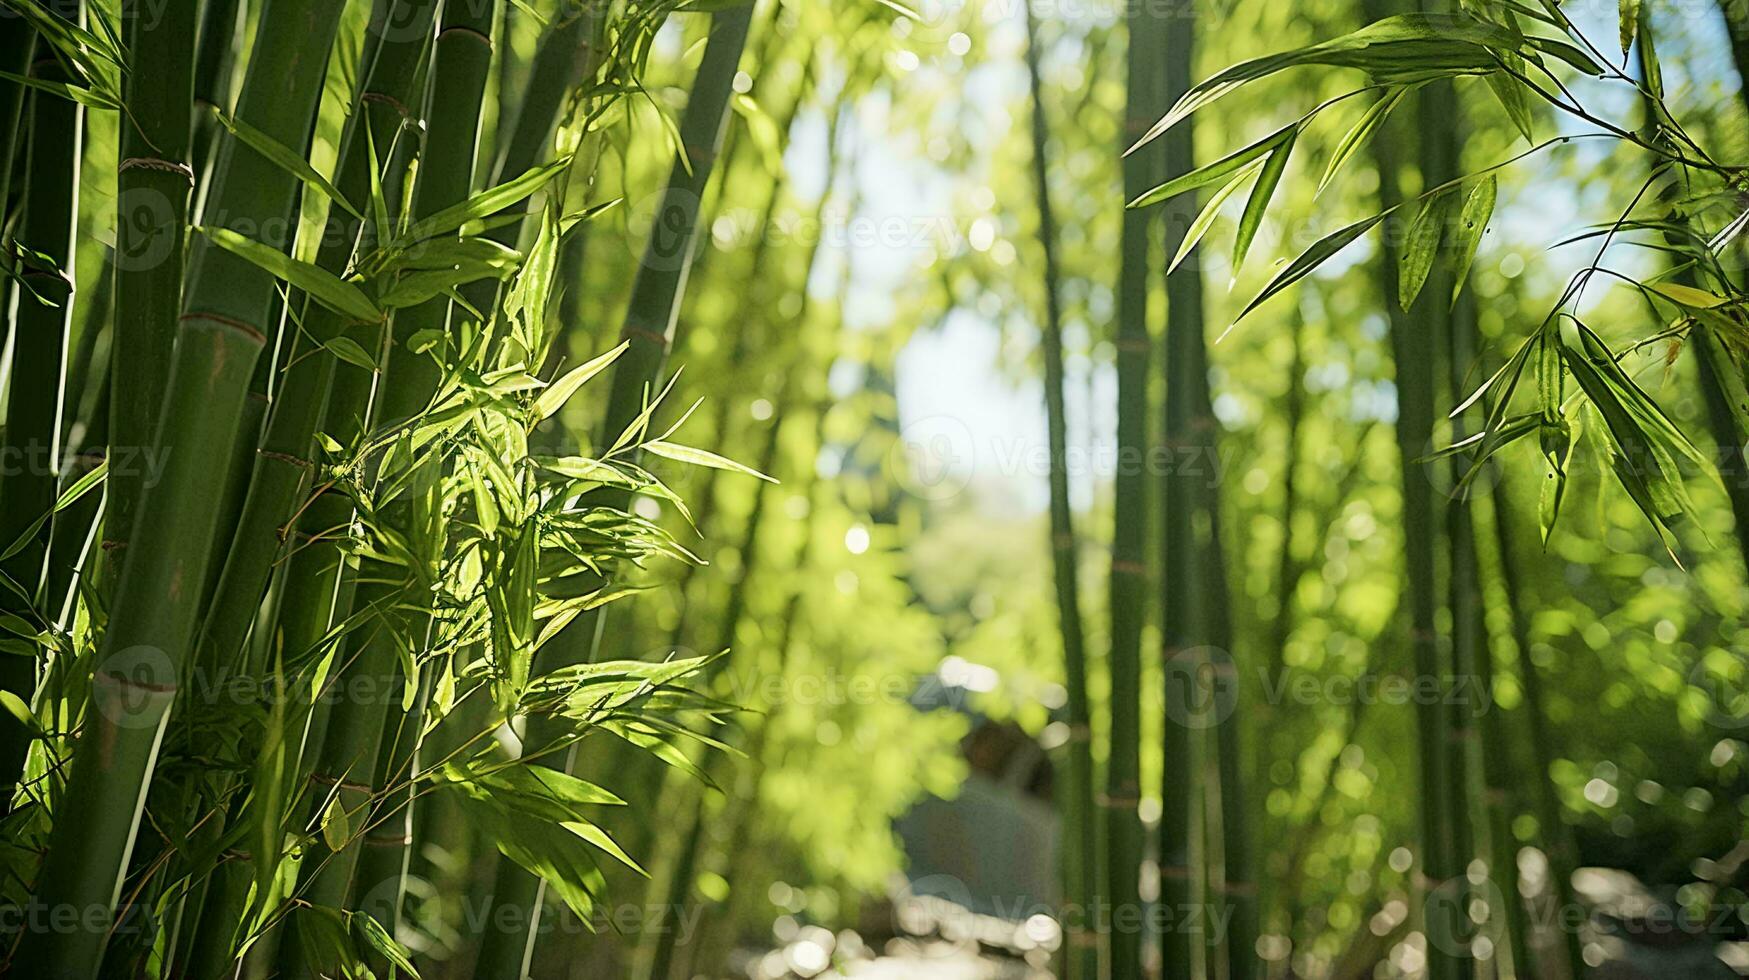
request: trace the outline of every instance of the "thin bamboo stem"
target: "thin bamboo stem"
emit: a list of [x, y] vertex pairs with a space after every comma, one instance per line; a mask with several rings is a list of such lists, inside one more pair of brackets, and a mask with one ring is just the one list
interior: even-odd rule
[[[1093, 775], [1086, 676], [1086, 652], [1080, 605], [1079, 556], [1071, 508], [1067, 459], [1067, 424], [1057, 228], [1049, 188], [1049, 127], [1045, 112], [1036, 20], [1029, 4], [1025, 12], [1027, 33], [1026, 60], [1032, 109], [1033, 173], [1039, 226], [1038, 235], [1044, 259], [1043, 278], [1046, 307], [1041, 329], [1049, 452], [1050, 536], [1049, 540], [1064, 661], [1069, 729], [1065, 786], [1058, 801], [1064, 836], [1062, 848], [1067, 908], [1084, 911], [1097, 891], [1097, 839], [1093, 819]], [[1066, 961], [1075, 980], [1097, 978], [1099, 948], [1081, 913], [1065, 922]]]

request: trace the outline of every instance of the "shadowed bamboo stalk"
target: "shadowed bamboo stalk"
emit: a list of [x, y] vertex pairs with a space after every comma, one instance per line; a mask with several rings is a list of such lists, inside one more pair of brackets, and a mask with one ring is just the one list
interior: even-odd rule
[[[400, 494], [378, 512], [379, 521], [409, 544], [412, 559], [405, 565], [367, 558], [360, 567], [354, 614], [369, 611], [369, 619], [348, 637], [333, 684], [347, 694], [333, 705], [311, 779], [312, 825], [322, 820], [330, 804], [346, 812], [351, 826], [363, 826], [376, 793], [377, 761], [387, 718], [402, 710], [403, 677], [399, 665], [407, 648], [416, 660], [430, 626], [432, 589], [443, 537], [436, 496], [441, 460], [422, 459]], [[430, 66], [430, 129], [412, 204], [414, 218], [428, 216], [466, 199], [472, 186], [482, 99], [491, 64], [496, 3], [446, 3]], [[437, 361], [411, 348], [409, 340], [422, 331], [443, 331], [462, 314], [446, 296], [401, 311], [393, 320], [393, 347], [384, 380], [379, 426], [393, 429], [425, 410], [441, 380]], [[318, 837], [306, 849], [297, 897], [316, 906], [342, 907], [352, 884], [363, 836], [356, 832], [332, 852]], [[315, 968], [295, 935], [282, 944], [282, 973], [293, 977], [309, 975]]]
[[[20, 147], [23, 142], [26, 99], [26, 86], [5, 78], [0, 78], [0, 234], [4, 233], [11, 210], [13, 185], [23, 183], [14, 179], [14, 172], [22, 169]], [[36, 43], [35, 30], [15, 21], [0, 42], [0, 69], [18, 76], [28, 75]], [[4, 349], [10, 330], [10, 323], [6, 316], [14, 286], [10, 277], [0, 276], [0, 349]]]
[[[0, 549], [11, 551], [15, 543], [28, 538], [23, 547], [0, 563], [0, 610], [40, 627], [52, 613], [39, 608], [50, 530], [45, 520], [56, 499], [62, 439], [63, 379], [74, 292], [73, 228], [78, 208], [78, 173], [83, 111], [77, 103], [41, 90], [27, 95], [29, 137], [21, 148], [27, 192], [17, 238], [50, 263], [16, 252], [11, 261], [28, 293], [17, 295], [11, 318], [13, 342], [1, 456], [23, 462], [0, 479]], [[23, 767], [31, 739], [23, 725], [9, 714], [0, 721], [0, 810], [6, 808]], [[0, 689], [30, 704], [36, 684], [36, 659], [12, 655], [0, 658]], [[66, 80], [64, 71], [45, 45], [29, 74], [48, 82]]]
[[[1043, 279], [1046, 307], [1041, 329], [1050, 465], [1050, 545], [1064, 661], [1069, 729], [1065, 788], [1058, 791], [1064, 839], [1062, 848], [1067, 907], [1086, 910], [1097, 891], [1097, 841], [1093, 815], [1093, 775], [1086, 680], [1085, 645], [1079, 598], [1078, 551], [1072, 515], [1067, 467], [1067, 426], [1056, 223], [1049, 191], [1048, 123], [1045, 117], [1036, 22], [1030, 4], [1025, 11], [1027, 34], [1026, 58], [1032, 107], [1033, 172], [1039, 224], [1038, 234], [1044, 260]], [[1096, 942], [1083, 918], [1066, 923], [1065, 938], [1070, 977], [1096, 979], [1099, 955]]]
[[[1145, 542], [1147, 491], [1145, 474], [1140, 468], [1121, 468], [1114, 481], [1112, 557], [1110, 580], [1110, 742], [1105, 793], [1097, 801], [1105, 810], [1107, 853], [1103, 892], [1094, 906], [1105, 920], [1093, 924], [1108, 937], [1110, 976], [1140, 976], [1143, 938], [1140, 916], [1139, 874], [1144, 847], [1138, 809], [1140, 798], [1140, 644], [1146, 620], [1147, 568]], [[1117, 314], [1117, 442], [1119, 455], [1138, 459], [1146, 452], [1150, 342], [1148, 320], [1152, 215], [1145, 211], [1126, 208], [1122, 220], [1122, 246]], [[1163, 23], [1159, 12], [1145, 4], [1129, 7], [1128, 82], [1124, 147], [1145, 133], [1163, 110], [1159, 64]], [[1161, 152], [1150, 145], [1130, 154], [1124, 161], [1124, 194], [1128, 201], [1158, 183], [1161, 176]], [[1171, 902], [1169, 872], [1163, 868], [1162, 902]], [[1167, 970], [1175, 962], [1168, 951]]]
[[[122, 86], [128, 112], [121, 116], [121, 157], [118, 174], [115, 270], [115, 328], [111, 348], [111, 362], [126, 366], [111, 375], [111, 442], [118, 464], [109, 476], [104, 516], [104, 548], [113, 569], [117, 570], [144, 490], [145, 466], [119, 464], [123, 456], [136, 461], [151, 447], [168, 379], [181, 301], [184, 253], [183, 234], [194, 174], [189, 162], [192, 74], [190, 65], [197, 4], [194, 0], [172, 0], [156, 16], [146, 11], [142, 0], [123, 6], [133, 61]], [[104, 591], [113, 594], [115, 575], [105, 576]]]
[[[82, 929], [26, 933], [13, 965], [35, 975], [88, 976], [95, 974], [126, 869], [163, 728], [196, 623], [200, 586], [208, 577], [225, 480], [212, 461], [229, 458], [236, 441], [249, 378], [275, 308], [276, 282], [270, 274], [204, 240], [197, 240], [191, 255], [192, 284], [185, 298], [166, 401], [155, 443], [164, 458], [164, 473], [141, 502], [92, 682], [93, 709], [75, 751], [68, 786], [58, 808], [35, 899], [49, 908], [80, 909]], [[339, 16], [339, 0], [267, 1], [237, 115], [281, 144], [302, 149], [308, 140], [321, 86], [323, 64], [309, 53], [328, 51]], [[265, 157], [234, 140], [224, 140], [207, 210], [217, 224], [252, 234], [263, 228], [289, 227], [296, 192], [295, 179]]]
[[[628, 347], [615, 363], [608, 402], [601, 424], [602, 444], [610, 444], [643, 408], [648, 389], [657, 381], [673, 338], [679, 305], [693, 259], [699, 207], [724, 135], [733, 80], [749, 31], [753, 4], [729, 7], [711, 15], [710, 34], [679, 129], [681, 149], [691, 162], [676, 158], [657, 210], [644, 257], [638, 268], [622, 331]], [[482, 943], [475, 969], [481, 976], [518, 977], [526, 975], [536, 936], [544, 888], [540, 879], [501, 856], [493, 891], [494, 905], [515, 910], [516, 929], [489, 929]], [[542, 672], [585, 661], [593, 656], [601, 612], [599, 607], [579, 615], [550, 645]], [[551, 743], [562, 734], [538, 717], [529, 721], [524, 753]], [[604, 506], [625, 506], [627, 494], [607, 490], [601, 501]], [[545, 764], [570, 766], [569, 753], [545, 753]]]

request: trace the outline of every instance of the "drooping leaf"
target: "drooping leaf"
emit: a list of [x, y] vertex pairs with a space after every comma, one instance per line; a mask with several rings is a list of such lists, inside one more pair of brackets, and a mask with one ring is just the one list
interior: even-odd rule
[[1456, 201], [1454, 190], [1446, 190], [1435, 194], [1425, 202], [1410, 226], [1398, 258], [1398, 297], [1401, 307], [1406, 310], [1414, 304], [1434, 264], [1445, 229]]
[[316, 191], [354, 218], [362, 222], [365, 217], [331, 182], [312, 167], [302, 154], [296, 152], [243, 120], [232, 116], [213, 106], [211, 111], [217, 121], [238, 140], [310, 188]]
[[1140, 195], [1125, 206], [1129, 208], [1145, 207], [1184, 193], [1216, 182], [1235, 174], [1252, 162], [1261, 158], [1292, 137], [1298, 124], [1285, 127], [1258, 141], [1219, 160], [1172, 179]]
[[1233, 276], [1235, 280], [1261, 223], [1269, 202], [1281, 180], [1294, 145], [1297, 132], [1295, 127], [1270, 154], [1263, 166], [1242, 214], [1236, 237], [1232, 265]]
[[1174, 271], [1195, 248], [1211, 227], [1226, 200], [1263, 166], [1263, 161], [1257, 161], [1239, 172], [1213, 194], [1188, 228], [1168, 268], [1169, 272]]
[[1380, 213], [1347, 226], [1316, 242], [1287, 265], [1240, 313], [1240, 320], [1258, 306], [1308, 275], [1320, 265], [1355, 241], [1382, 221], [1387, 215]]
[[1485, 78], [1497, 100], [1527, 143], [1534, 143], [1533, 122], [1529, 90], [1522, 78], [1525, 70], [1523, 59], [1515, 54], [1503, 54], [1502, 63], [1512, 69], [1488, 73]]
[[383, 315], [357, 285], [343, 280], [316, 265], [294, 259], [280, 251], [223, 227], [199, 226], [198, 230], [219, 246], [241, 257], [307, 294], [330, 309], [364, 324], [380, 321]]
[[1400, 86], [1387, 91], [1384, 96], [1370, 105], [1355, 126], [1348, 131], [1333, 150], [1317, 186], [1317, 193], [1321, 193], [1331, 182], [1340, 168], [1382, 127], [1391, 113], [1416, 86]]
[[1495, 175], [1489, 174], [1480, 180], [1467, 196], [1451, 229], [1450, 254], [1452, 258], [1454, 278], [1451, 303], [1455, 304], [1468, 279], [1469, 270], [1495, 206], [1497, 195], [1497, 181]]

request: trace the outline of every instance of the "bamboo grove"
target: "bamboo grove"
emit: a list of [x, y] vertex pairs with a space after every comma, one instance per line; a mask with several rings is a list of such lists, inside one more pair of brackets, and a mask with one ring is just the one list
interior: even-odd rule
[[0, 231], [6, 243], [0, 351], [0, 972], [23, 977], [617, 977], [1032, 976], [1142, 978], [1723, 976], [1747, 968], [1745, 611], [1749, 609], [1749, 288], [1746, 284], [1749, 16], [1738, 2], [1038, 2], [727, 0], [0, 0]]

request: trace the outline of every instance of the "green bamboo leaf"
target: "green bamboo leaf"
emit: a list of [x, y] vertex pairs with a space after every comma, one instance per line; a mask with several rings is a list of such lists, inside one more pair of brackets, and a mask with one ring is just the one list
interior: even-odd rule
[[1196, 111], [1216, 101], [1245, 84], [1293, 67], [1318, 64], [1363, 69], [1380, 82], [1406, 82], [1486, 71], [1496, 66], [1499, 51], [1521, 51], [1525, 37], [1469, 14], [1438, 14], [1414, 13], [1385, 18], [1341, 38], [1247, 61], [1231, 67], [1194, 86], [1152, 127], [1130, 147], [1129, 152], [1149, 142]]
[[70, 506], [105, 479], [108, 472], [108, 458], [82, 476], [61, 493], [54, 506], [53, 511], [58, 513]]
[[395, 967], [415, 980], [419, 980], [419, 975], [409, 957], [409, 951], [394, 939], [373, 916], [364, 912], [348, 911], [346, 915], [352, 932], [364, 947], [375, 951]]
[[1358, 239], [1382, 221], [1386, 215], [1381, 213], [1347, 226], [1315, 243], [1297, 257], [1262, 290], [1243, 310], [1238, 319], [1242, 318], [1261, 304], [1308, 275], [1324, 262]]
[[629, 346], [629, 341], [622, 341], [618, 346], [567, 372], [548, 386], [534, 402], [532, 409], [536, 420], [544, 420], [555, 414], [583, 384], [612, 364]]
[[378, 370], [378, 366], [367, 351], [357, 342], [349, 337], [337, 336], [324, 341], [322, 346], [344, 362], [374, 372]]
[[708, 451], [660, 440], [653, 440], [641, 444], [644, 450], [658, 456], [694, 465], [739, 473], [775, 484], [779, 481], [752, 468]]
[[1497, 179], [1492, 173], [1477, 183], [1466, 198], [1451, 232], [1451, 254], [1454, 265], [1454, 279], [1451, 302], [1454, 306], [1466, 283], [1473, 260], [1494, 209], [1497, 196]]
[[908, 6], [895, 0], [876, 0], [880, 5], [888, 8], [904, 17], [914, 21], [923, 22], [922, 16]]
[[1241, 171], [1213, 194], [1188, 229], [1168, 268], [1168, 272], [1174, 271], [1192, 251], [1209, 230], [1226, 200], [1263, 166], [1263, 161], [1258, 161]]
[[321, 194], [354, 218], [362, 222], [365, 216], [335, 187], [309, 164], [303, 155], [292, 150], [243, 120], [235, 118], [215, 107], [211, 107], [212, 114], [219, 123], [240, 141], [310, 188]]
[[[1605, 69], [1581, 49], [1565, 41], [1557, 39], [1538, 36], [1529, 36], [1524, 39], [1530, 48], [1551, 55], [1584, 73], [1599, 78], [1606, 73]], [[1527, 56], [1533, 52], [1526, 52]]]
[[15, 694], [9, 691], [0, 690], [0, 706], [35, 738], [46, 738], [47, 734], [27, 705]]
[[1342, 139], [1332, 153], [1317, 186], [1316, 193], [1320, 194], [1331, 182], [1338, 171], [1383, 125], [1391, 113], [1416, 86], [1401, 86], [1392, 89], [1369, 107], [1358, 122]]
[[527, 198], [564, 171], [569, 166], [570, 156], [563, 156], [546, 164], [532, 168], [520, 176], [477, 193], [463, 201], [416, 222], [397, 238], [393, 245], [400, 247], [455, 230], [470, 221], [481, 220]]
[[1729, 302], [1728, 298], [1703, 290], [1678, 283], [1644, 283], [1646, 288], [1677, 304], [1699, 310], [1709, 310]]
[[1454, 189], [1440, 192], [1424, 202], [1420, 210], [1410, 226], [1398, 260], [1398, 298], [1402, 309], [1407, 310], [1413, 305], [1433, 266], [1455, 199]]
[[1217, 182], [1238, 172], [1252, 162], [1265, 156], [1286, 140], [1290, 140], [1297, 129], [1296, 124], [1284, 128], [1258, 141], [1219, 160], [1168, 181], [1142, 194], [1127, 204], [1127, 208], [1137, 208], [1151, 205], [1188, 191]]
[[1232, 274], [1235, 281], [1248, 251], [1260, 226], [1270, 199], [1280, 183], [1296, 139], [1298, 130], [1294, 127], [1271, 153], [1263, 165], [1256, 183], [1242, 214], [1237, 233], [1232, 262]]
[[109, 94], [87, 86], [81, 86], [59, 81], [31, 77], [0, 70], [0, 78], [99, 110], [115, 110], [120, 108], [120, 102]]
[[641, 876], [648, 878], [648, 873], [634, 860], [601, 828], [586, 821], [565, 821], [562, 826], [584, 840], [607, 853]]
[[1619, 39], [1622, 52], [1625, 56], [1632, 47], [1636, 34], [1640, 16], [1641, 0], [1619, 0]]
[[1512, 70], [1493, 71], [1484, 76], [1497, 100], [1527, 143], [1534, 143], [1533, 125], [1529, 89], [1521, 79], [1525, 72], [1525, 66], [1522, 58], [1514, 54], [1504, 54], [1501, 62]]
[[373, 323], [382, 320], [382, 314], [357, 285], [343, 280], [316, 265], [294, 259], [284, 253], [225, 228], [200, 225], [195, 229], [205, 235], [217, 245], [241, 257], [309, 295], [326, 307], [360, 322]]
[[341, 801], [339, 794], [335, 794], [324, 811], [320, 825], [321, 834], [324, 842], [330, 850], [337, 853], [343, 851], [351, 835], [349, 820], [344, 806]]

